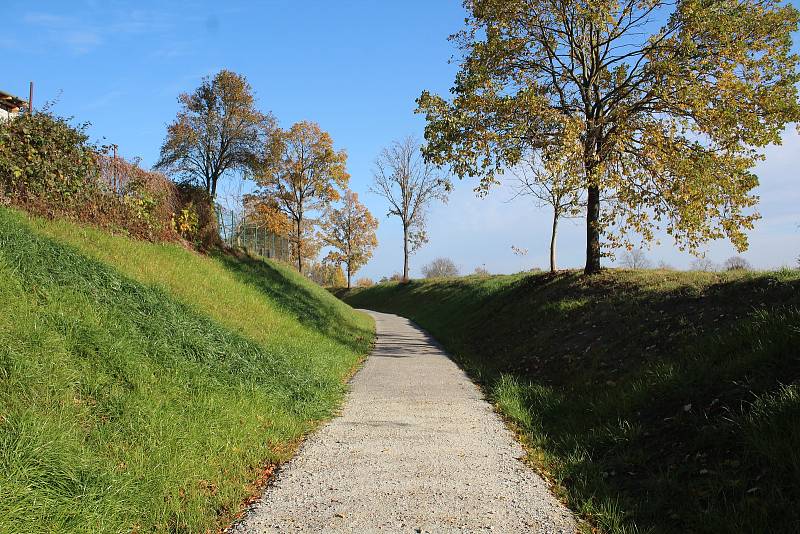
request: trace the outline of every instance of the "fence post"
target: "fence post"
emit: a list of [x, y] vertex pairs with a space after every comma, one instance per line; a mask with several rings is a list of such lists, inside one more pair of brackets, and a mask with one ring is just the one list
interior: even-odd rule
[[112, 186], [115, 193], [119, 193], [118, 189], [117, 172], [117, 144], [112, 145], [113, 149], [112, 172]]

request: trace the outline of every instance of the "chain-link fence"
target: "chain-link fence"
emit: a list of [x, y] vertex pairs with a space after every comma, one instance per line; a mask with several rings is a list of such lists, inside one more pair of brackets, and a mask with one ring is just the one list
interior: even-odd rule
[[218, 204], [216, 210], [221, 239], [229, 246], [243, 248], [251, 254], [267, 258], [290, 262], [290, 248], [288, 239], [283, 236], [277, 235], [247, 216], [244, 209], [237, 209], [233, 210]]

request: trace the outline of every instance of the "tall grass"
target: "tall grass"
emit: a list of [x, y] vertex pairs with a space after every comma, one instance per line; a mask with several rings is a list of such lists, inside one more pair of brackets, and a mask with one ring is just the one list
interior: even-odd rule
[[413, 319], [436, 336], [481, 383], [498, 408], [521, 433], [530, 460], [551, 482], [556, 492], [593, 525], [605, 532], [800, 532], [800, 400], [800, 272], [788, 270], [774, 273], [698, 273], [609, 271], [589, 279], [574, 273], [462, 278], [457, 280], [383, 285], [351, 292], [344, 298], [356, 306], [398, 313]]
[[267, 344], [280, 352], [295, 354], [299, 357], [298, 365], [306, 365], [311, 373], [337, 361], [327, 356], [327, 352], [343, 344], [363, 354], [369, 349], [372, 337], [372, 322], [368, 316], [354, 312], [350, 307], [284, 264], [220, 253], [207, 257], [190, 252], [172, 244], [159, 244], [121, 238], [92, 227], [76, 225], [65, 221], [33, 219], [28, 223], [36, 232], [77, 248], [81, 253], [107, 264], [141, 283], [161, 288], [220, 323], [257, 341]]
[[[251, 261], [242, 267], [231, 258], [206, 259], [174, 246], [142, 243], [63, 223], [31, 221], [17, 212], [0, 209], [0, 532], [211, 532], [231, 518], [267, 463], [286, 460], [299, 438], [319, 420], [330, 416], [344, 393], [343, 379], [369, 348], [372, 337], [370, 321], [280, 267]], [[269, 288], [296, 295], [295, 307], [276, 301], [265, 288], [264, 277], [270, 277]], [[320, 308], [315, 317], [298, 320], [304, 310]]]

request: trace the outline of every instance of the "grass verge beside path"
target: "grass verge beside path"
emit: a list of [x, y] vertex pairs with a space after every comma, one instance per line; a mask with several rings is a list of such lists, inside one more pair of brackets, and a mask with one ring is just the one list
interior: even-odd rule
[[415, 321], [437, 338], [482, 385], [499, 410], [517, 427], [529, 451], [529, 458], [574, 510], [605, 532], [800, 532], [800, 336], [800, 272], [787, 270], [773, 273], [685, 273], [661, 271], [608, 271], [589, 278], [573, 273], [479, 277], [381, 285], [339, 294], [353, 306], [400, 314]]
[[[11, 210], [0, 209], [0, 532], [200, 532], [216, 530], [233, 516], [267, 463], [286, 460], [303, 434], [335, 411], [345, 390], [343, 380], [369, 349], [373, 338], [372, 322], [282, 266], [222, 256], [207, 259], [175, 246], [139, 242], [60, 222], [43, 222]], [[283, 293], [294, 295], [291, 301], [274, 298]]]

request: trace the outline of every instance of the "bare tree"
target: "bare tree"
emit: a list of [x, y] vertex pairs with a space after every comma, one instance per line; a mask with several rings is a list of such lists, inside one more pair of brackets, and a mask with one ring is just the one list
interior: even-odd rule
[[711, 260], [703, 256], [704, 257], [698, 257], [693, 260], [691, 266], [691, 271], [713, 272], [718, 269], [717, 265]]
[[425, 278], [451, 278], [459, 275], [459, 270], [455, 263], [449, 258], [440, 257], [435, 259], [423, 267], [422, 271]]
[[552, 221], [550, 245], [550, 272], [556, 272], [556, 242], [558, 223], [561, 218], [579, 217], [585, 205], [581, 195], [582, 189], [579, 166], [571, 162], [570, 158], [551, 153], [534, 152], [522, 160], [514, 172], [517, 181], [512, 185], [514, 193], [513, 199], [521, 196], [532, 197], [539, 208], [549, 206], [552, 210]]
[[750, 263], [744, 258], [740, 256], [732, 256], [726, 260], [723, 267], [727, 271], [747, 271], [752, 270]]
[[376, 160], [373, 173], [373, 184], [370, 191], [385, 198], [390, 204], [387, 216], [396, 216], [400, 218], [403, 229], [404, 258], [403, 281], [409, 280], [409, 256], [427, 242], [426, 228], [426, 211], [433, 200], [446, 201], [451, 185], [449, 180], [438, 172], [435, 166], [424, 161], [422, 156], [420, 143], [414, 138], [410, 136], [400, 141], [395, 141], [382, 151]]
[[621, 265], [624, 267], [635, 270], [643, 269], [647, 269], [651, 267], [651, 263], [642, 249], [634, 249], [626, 250], [623, 254], [620, 261]]
[[490, 271], [484, 266], [486, 265], [482, 265], [477, 267], [476, 267], [474, 271], [474, 275], [480, 276], [483, 277], [487, 277], [491, 275]]

